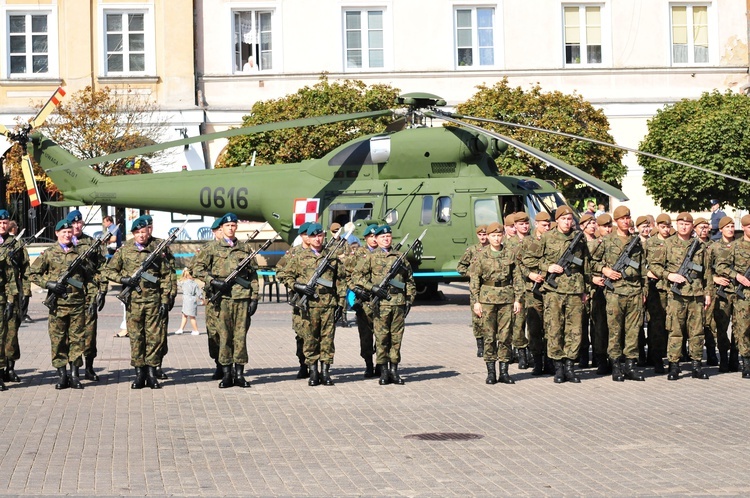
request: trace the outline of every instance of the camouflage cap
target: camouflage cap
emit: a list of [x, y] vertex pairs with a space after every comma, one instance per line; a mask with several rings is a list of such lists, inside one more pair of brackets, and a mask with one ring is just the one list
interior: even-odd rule
[[693, 218], [691, 214], [687, 212], [682, 212], [677, 215], [676, 220], [677, 221], [683, 221], [693, 223]]
[[556, 210], [555, 215], [555, 220], [557, 220], [561, 217], [568, 214], [572, 215], [573, 214], [573, 210], [568, 206], [561, 206]]
[[483, 233], [487, 234], [487, 225], [479, 225], [476, 229], [476, 233], [478, 234]]
[[504, 233], [504, 227], [498, 222], [493, 222], [488, 225], [487, 229], [487, 233], [488, 235], [494, 233]]
[[671, 224], [671, 218], [668, 214], [664, 213], [662, 213], [657, 216], [656, 221], [657, 224]]
[[504, 225], [507, 226], [513, 226], [515, 221], [515, 213], [510, 213], [512, 214], [507, 215], [504, 220]]
[[709, 222], [708, 220], [702, 217], [699, 217], [695, 219], [694, 224], [696, 226], [703, 224], [708, 224]]
[[[720, 220], [718, 224], [718, 229], [723, 229], [726, 225], [734, 222], [733, 218], [732, 218], [728, 216], [723, 216]], [[744, 217], [743, 216], [743, 221], [744, 221]], [[744, 225], [744, 223], [743, 222], [743, 227]]]
[[602, 226], [607, 225], [612, 223], [612, 218], [609, 214], [605, 213], [597, 217], [596, 221], [599, 226]]
[[615, 221], [625, 216], [629, 216], [632, 214], [631, 213], [628, 207], [623, 205], [619, 205], [613, 212], [612, 217]]
[[527, 213], [523, 211], [519, 211], [514, 214], [514, 222], [528, 222], [531, 220], [530, 219]]
[[55, 231], [59, 231], [65, 229], [71, 229], [72, 227], [72, 221], [66, 218], [59, 221], [58, 222], [55, 227]]
[[636, 225], [636, 227], [649, 222], [649, 220], [647, 216], [639, 216], [636, 220], [635, 227]]

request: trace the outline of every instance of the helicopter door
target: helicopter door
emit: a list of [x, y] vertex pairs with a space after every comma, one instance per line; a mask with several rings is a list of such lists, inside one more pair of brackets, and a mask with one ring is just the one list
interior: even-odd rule
[[509, 196], [500, 196], [500, 198], [502, 205], [503, 220], [509, 215], [516, 212], [525, 211], [525, 205], [524, 201], [523, 196]]
[[482, 225], [487, 225], [493, 222], [499, 221], [499, 206], [497, 197], [488, 197], [484, 198], [473, 198], [473, 208], [474, 224], [471, 230], [472, 235], [474, 231], [473, 228]]

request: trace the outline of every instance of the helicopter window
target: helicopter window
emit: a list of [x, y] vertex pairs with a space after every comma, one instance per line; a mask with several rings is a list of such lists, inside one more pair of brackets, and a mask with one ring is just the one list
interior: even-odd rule
[[502, 210], [503, 218], [508, 215], [520, 211], [524, 211], [524, 204], [522, 196], [500, 196], [500, 200], [503, 207]]
[[438, 223], [449, 223], [451, 218], [451, 213], [452, 201], [451, 197], [447, 196], [443, 196], [437, 198], [436, 217]]
[[371, 219], [373, 208], [372, 203], [338, 203], [330, 205], [329, 209], [329, 220], [335, 221], [341, 224], [342, 226], [349, 221], [355, 222], [359, 220]]
[[532, 217], [541, 212], [548, 212], [552, 217], [558, 207], [566, 204], [560, 195], [556, 193], [548, 193], [544, 194], [536, 194], [527, 196], [527, 203], [529, 210], [529, 216]]
[[432, 220], [432, 213], [434, 201], [432, 196], [424, 196], [423, 199], [421, 215], [421, 224], [423, 225], [430, 224]]
[[498, 221], [497, 205], [495, 199], [479, 199], [474, 202], [474, 220], [476, 226], [483, 225]]

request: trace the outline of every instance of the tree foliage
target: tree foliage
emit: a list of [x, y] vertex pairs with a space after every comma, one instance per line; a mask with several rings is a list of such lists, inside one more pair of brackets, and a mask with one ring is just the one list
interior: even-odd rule
[[[558, 91], [543, 92], [538, 83], [525, 92], [521, 87], [511, 88], [505, 78], [491, 87], [480, 85], [477, 92], [469, 100], [457, 106], [457, 111], [462, 114], [538, 127], [587, 137], [613, 143], [614, 139], [609, 133], [609, 122], [602, 111], [596, 109], [578, 94], [568, 95]], [[518, 140], [557, 157], [610, 184], [620, 187], [627, 170], [622, 164], [623, 152], [617, 149], [596, 145], [579, 140], [528, 130], [492, 124], [482, 123], [484, 127]], [[602, 194], [578, 182], [569, 176], [515, 148], [509, 147], [496, 161], [501, 174], [532, 176], [552, 181], [571, 203], [578, 204], [585, 198], [597, 196], [601, 199]]]
[[[685, 99], [658, 111], [648, 124], [648, 133], [640, 145], [641, 150], [696, 165], [742, 178], [750, 178], [750, 130], [747, 125], [750, 114], [750, 98], [743, 95], [715, 91], [703, 93], [699, 99]], [[663, 209], [673, 212], [708, 209], [708, 200], [714, 198], [741, 209], [750, 209], [750, 185], [684, 166], [639, 155], [638, 161], [644, 168], [643, 180], [648, 192]]]
[[[381, 132], [392, 119], [384, 117], [260, 133], [232, 138], [217, 162], [216, 167], [235, 167], [249, 162], [253, 152], [257, 152], [255, 164], [291, 163], [313, 158], [319, 158], [339, 146], [359, 136]], [[389, 109], [394, 105], [399, 90], [384, 84], [366, 85], [363, 81], [347, 80], [331, 83], [323, 74], [319, 82], [311, 87], [306, 86], [293, 94], [274, 100], [256, 102], [251, 109], [251, 114], [243, 117], [243, 127], [288, 120], [332, 114], [347, 113]]]

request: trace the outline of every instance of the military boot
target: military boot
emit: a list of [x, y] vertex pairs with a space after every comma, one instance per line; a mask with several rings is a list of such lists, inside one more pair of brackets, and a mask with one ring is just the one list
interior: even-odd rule
[[330, 376], [330, 364], [328, 363], [323, 363], [322, 361], [322, 384], [326, 386], [333, 386], [334, 384]]
[[708, 366], [718, 366], [719, 362], [718, 358], [716, 354], [716, 342], [711, 331], [710, 327], [704, 327], [705, 346], [706, 352], [706, 361]]
[[579, 352], [578, 362], [579, 366], [579, 368], [584, 369], [588, 368], [589, 366], [589, 352], [587, 347], [584, 351], [584, 348], [581, 348]]
[[0, 380], [0, 391], [4, 391], [8, 389], [7, 388], [3, 382], [4, 381]]
[[640, 343], [640, 341], [639, 340], [638, 353], [637, 366], [642, 367], [646, 367], [648, 362], [645, 347], [645, 343]]
[[83, 389], [83, 386], [80, 380], [79, 371], [79, 367], [71, 362], [70, 365], [70, 386], [74, 389]]
[[95, 381], [100, 381], [99, 376], [95, 372], [93, 366], [94, 361], [94, 357], [88, 355], [85, 359], [85, 368], [84, 375], [85, 379]]
[[484, 348], [484, 339], [482, 338], [476, 338], [477, 352], [477, 357], [481, 358], [482, 356], [483, 358]]
[[545, 355], [544, 358], [544, 373], [552, 375], [556, 373], [556, 369], [554, 361]]
[[531, 375], [535, 376], [539, 376], [543, 375], [544, 371], [544, 359], [542, 354], [532, 354], [532, 358], [533, 368]]
[[668, 380], [672, 381], [674, 380], [678, 380], [680, 377], [680, 371], [679, 366], [677, 362], [670, 362], [669, 365]]
[[729, 350], [719, 350], [719, 372], [724, 373], [729, 372]]
[[311, 365], [309, 367], [309, 371], [310, 373], [308, 383], [309, 386], [317, 386], [320, 384], [318, 362], [316, 361]]
[[692, 363], [693, 370], [692, 371], [692, 378], [703, 379], [707, 379], [710, 377], [702, 370], [702, 364], [701, 360], [693, 360]]
[[218, 359], [215, 359], [215, 369], [213, 374], [212, 375], [212, 380], [219, 380], [223, 378], [223, 372], [221, 364], [218, 361]]
[[[146, 384], [152, 389], [161, 389], [162, 385], [158, 382], [157, 371], [157, 367], [151, 366], [147, 366], [147, 375]], [[231, 374], [230, 376], [230, 382], [231, 380]]]
[[378, 364], [376, 368], [380, 368], [380, 372], [379, 385], [386, 385], [390, 383], [390, 379], [389, 378], [387, 365], [382, 365]]
[[511, 351], [511, 356], [510, 363], [517, 363], [519, 359], [518, 349], [514, 347], [513, 347]]
[[234, 364], [234, 385], [239, 387], [246, 388], [251, 386], [250, 382], [245, 379], [244, 374], [244, 365], [240, 364]]
[[613, 367], [610, 362], [609, 358], [603, 355], [598, 355], [598, 366], [596, 372], [597, 375], [608, 375], [613, 373]]
[[619, 358], [615, 359], [611, 359], [612, 369], [612, 380], [618, 382], [624, 382], [625, 378], [622, 372], [621, 367], [621, 363]]
[[639, 373], [634, 370], [635, 364], [635, 360], [631, 359], [626, 359], [624, 367], [624, 378], [628, 380], [639, 381], [645, 381], [645, 378]]
[[575, 362], [571, 359], [565, 359], [565, 377], [567, 381], [574, 383], [580, 383], [580, 379], [577, 375], [575, 371]]
[[665, 372], [665, 370], [663, 360], [660, 356], [658, 359], [655, 355], [652, 359], [654, 366], [654, 373], [657, 375], [662, 375], [667, 372]]
[[57, 369], [58, 381], [55, 386], [55, 389], [59, 390], [69, 388], [70, 386], [69, 380], [67, 374], [66, 367], [58, 367]]
[[7, 381], [12, 382], [20, 382], [20, 378], [16, 373], [14, 369], [15, 365], [15, 360], [7, 359], [6, 364], [5, 376]]
[[135, 379], [131, 385], [131, 389], [141, 389], [145, 387], [146, 382], [146, 378], [145, 367], [135, 367], [135, 371], [136, 375]]
[[499, 373], [498, 382], [505, 384], [515, 384], [515, 382], [510, 376], [508, 372], [509, 364], [508, 362], [499, 362]]
[[382, 365], [378, 364], [375, 365], [374, 376], [376, 377], [380, 377], [382, 374]]
[[220, 383], [218, 387], [222, 389], [232, 387], [233, 385], [233, 376], [232, 369], [231, 365], [222, 365], [222, 378]]
[[168, 379], [168, 376], [163, 372], [162, 367], [162, 362], [160, 361], [158, 366], [155, 367], [155, 372], [156, 378], [160, 380], [164, 380]]
[[730, 347], [729, 358], [729, 372], [736, 372], [740, 371], [739, 362], [738, 350], [736, 345], [733, 342]]
[[371, 378], [375, 377], [375, 374], [373, 362], [372, 358], [371, 357], [365, 359], [366, 368], [364, 374], [364, 378], [368, 379]]
[[392, 384], [403, 385], [405, 381], [399, 376], [398, 371], [398, 363], [391, 363], [389, 370], [389, 378]]
[[300, 363], [300, 365], [296, 378], [298, 379], [302, 379], [309, 378], [310, 376], [310, 371], [308, 366], [304, 361]]
[[554, 382], [559, 384], [564, 383], [566, 379], [565, 376], [564, 365], [563, 360], [554, 360], [555, 371], [554, 378]]
[[744, 364], [742, 372], [742, 378], [745, 379], [750, 379], [750, 357], [744, 357]]
[[528, 352], [528, 348], [519, 348], [518, 351], [518, 367], [521, 371], [529, 368]]
[[497, 380], [496, 369], [494, 360], [491, 362], [486, 362], [487, 372], [486, 384], [492, 385], [496, 384]]

